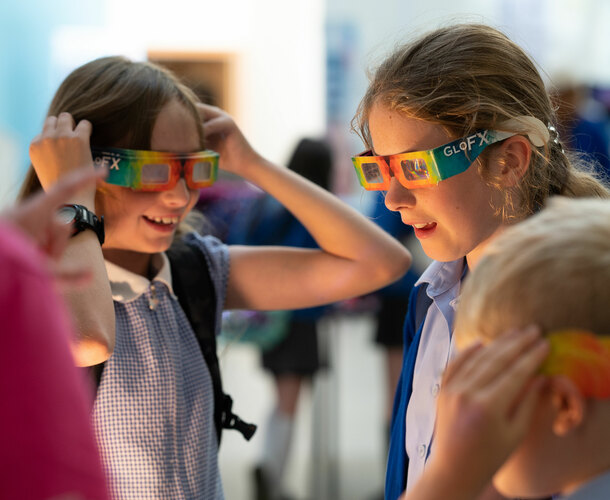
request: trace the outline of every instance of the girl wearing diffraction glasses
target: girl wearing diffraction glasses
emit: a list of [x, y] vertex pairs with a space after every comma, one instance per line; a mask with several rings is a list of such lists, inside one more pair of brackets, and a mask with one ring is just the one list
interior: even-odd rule
[[[205, 258], [206, 278], [191, 287], [207, 304], [201, 323], [213, 319], [218, 334], [222, 308], [259, 309], [294, 309], [327, 303], [369, 292], [398, 278], [410, 265], [410, 256], [401, 245], [335, 197], [297, 175], [264, 159], [249, 145], [231, 118], [217, 108], [203, 105], [171, 73], [154, 65], [113, 57], [96, 60], [74, 70], [61, 85], [53, 101], [41, 134], [33, 140], [30, 150], [33, 166], [23, 191], [28, 193], [41, 184], [45, 190], [68, 172], [79, 167], [93, 168], [93, 157], [108, 168], [108, 177], [99, 187], [71, 200], [90, 222], [71, 241], [67, 257], [76, 263], [88, 263], [94, 272], [94, 285], [68, 298], [80, 334], [73, 347], [77, 362], [85, 367], [105, 361], [97, 392], [93, 417], [112, 492], [116, 498], [221, 499], [223, 494], [217, 459], [218, 443], [214, 420], [213, 378], [182, 305], [187, 297], [174, 295], [174, 274], [165, 252], [172, 244], [176, 231], [198, 199], [199, 190], [214, 182], [217, 167], [241, 176], [267, 191], [295, 215], [317, 240], [320, 250], [273, 247], [227, 247], [215, 238], [188, 233], [184, 240]], [[104, 217], [105, 241], [94, 231]], [[186, 279], [197, 278], [195, 268]]]
[[352, 159], [362, 186], [368, 190], [386, 190], [386, 208], [400, 213], [403, 222], [412, 226], [426, 254], [435, 260], [421, 276], [411, 294], [404, 332], [405, 347], [402, 373], [395, 398], [386, 481], [386, 500], [394, 500], [417, 481], [434, 449], [433, 438], [437, 397], [446, 365], [455, 353], [452, 336], [454, 315], [463, 278], [476, 264], [485, 246], [508, 226], [538, 211], [548, 197], [555, 195], [608, 197], [608, 190], [591, 175], [578, 168], [562, 147], [556, 132], [553, 108], [543, 82], [534, 64], [521, 49], [500, 32], [488, 26], [464, 24], [440, 28], [397, 49], [378, 67], [360, 105], [355, 124], [369, 150]]

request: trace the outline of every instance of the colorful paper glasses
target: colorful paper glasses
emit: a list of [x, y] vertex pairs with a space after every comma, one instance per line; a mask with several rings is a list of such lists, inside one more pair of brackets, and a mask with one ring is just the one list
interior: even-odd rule
[[184, 178], [188, 187], [193, 190], [208, 187], [215, 182], [217, 175], [219, 154], [209, 150], [185, 154], [113, 148], [92, 148], [92, 153], [95, 166], [104, 166], [108, 168], [108, 177], [104, 180], [108, 183], [141, 191], [161, 191], [173, 189], [180, 178]]
[[550, 344], [550, 352], [540, 369], [541, 373], [547, 375], [564, 375], [571, 379], [577, 386], [585, 397], [601, 399], [610, 398], [610, 337], [606, 336], [596, 335], [588, 331], [572, 329], [549, 332], [546, 336]]
[[486, 147], [517, 134], [513, 132], [502, 132], [490, 130], [483, 130], [430, 150], [395, 154], [384, 156], [374, 156], [370, 150], [351, 158], [361, 185], [367, 190], [388, 190], [393, 176], [397, 178], [401, 185], [409, 189], [435, 185], [443, 180], [466, 171]]

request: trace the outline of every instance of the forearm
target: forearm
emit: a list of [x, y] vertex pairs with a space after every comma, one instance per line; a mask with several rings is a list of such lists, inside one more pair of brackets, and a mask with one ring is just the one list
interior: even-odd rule
[[372, 222], [332, 194], [284, 167], [280, 167], [258, 157], [242, 170], [249, 180], [273, 196], [289, 210], [306, 227], [321, 249], [334, 257], [352, 262], [373, 289], [384, 285], [397, 279], [404, 274], [410, 265], [411, 257], [408, 251], [396, 240]]
[[115, 323], [114, 310], [109, 283], [99, 243], [95, 235], [90, 231], [86, 231], [73, 238], [74, 242], [66, 249], [64, 260], [72, 266], [85, 266], [91, 271], [91, 279], [84, 288], [67, 291], [63, 296], [70, 310], [76, 333], [72, 348], [77, 366], [89, 366], [106, 360], [113, 351], [115, 340]]
[[[95, 233], [90, 230], [85, 230], [71, 239], [62, 257], [62, 266], [75, 269], [84, 268], [90, 271], [90, 279], [84, 287], [67, 290], [64, 294], [64, 298], [70, 311], [76, 334], [72, 347], [73, 355], [78, 366], [89, 366], [106, 360], [114, 350], [115, 336], [115, 324], [114, 309], [110, 287], [100, 243]], [[71, 200], [71, 203], [81, 204], [92, 210], [94, 206], [91, 196]]]
[[[82, 366], [96, 364], [108, 358], [114, 347], [115, 329], [114, 308], [100, 243], [94, 231], [88, 229], [67, 240], [67, 247], [64, 240], [58, 252], [54, 252], [54, 259], [60, 254], [59, 268], [63, 270], [88, 271], [89, 279], [86, 285], [65, 292], [64, 296], [76, 331], [72, 348], [77, 365]], [[36, 176], [42, 187], [57, 203], [50, 211], [53, 215], [61, 204], [78, 204], [95, 213], [96, 184], [92, 181], [102, 176], [95, 173], [90, 147], [91, 123], [85, 120], [75, 124], [71, 114], [61, 112], [58, 117], [48, 116], [44, 123], [42, 132], [33, 139], [30, 145], [30, 156], [35, 173], [30, 173], [29, 178]]]

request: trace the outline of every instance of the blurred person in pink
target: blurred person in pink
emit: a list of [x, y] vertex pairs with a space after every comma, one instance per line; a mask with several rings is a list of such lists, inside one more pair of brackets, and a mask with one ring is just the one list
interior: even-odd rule
[[76, 366], [68, 344], [73, 330], [64, 306], [55, 289], [57, 281], [67, 284], [85, 280], [89, 272], [81, 270], [60, 271], [54, 268], [53, 259], [60, 256], [71, 234], [71, 227], [60, 222], [55, 215], [61, 204], [86, 184], [91, 184], [100, 174], [78, 173], [68, 178], [44, 195], [38, 195], [0, 214], [0, 315], [3, 348], [0, 352], [0, 395], [3, 405], [0, 415], [0, 498], [28, 500], [50, 499], [59, 500], [103, 500], [109, 498], [89, 416], [93, 398]]

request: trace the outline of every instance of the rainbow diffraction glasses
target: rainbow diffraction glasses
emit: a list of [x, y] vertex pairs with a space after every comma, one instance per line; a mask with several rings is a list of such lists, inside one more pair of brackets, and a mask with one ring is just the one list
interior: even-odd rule
[[393, 176], [397, 178], [401, 185], [409, 189], [436, 185], [441, 181], [465, 171], [476, 159], [487, 146], [515, 135], [513, 132], [501, 132], [489, 130], [483, 130], [430, 150], [395, 154], [384, 156], [375, 156], [370, 150], [351, 158], [360, 182], [366, 190], [388, 190]]
[[141, 191], [161, 191], [173, 189], [180, 178], [184, 178], [188, 187], [192, 189], [198, 189], [211, 186], [215, 182], [217, 175], [219, 154], [210, 150], [192, 153], [181, 154], [162, 152], [113, 148], [91, 148], [95, 167], [103, 166], [107, 167], [109, 172], [105, 182]]

